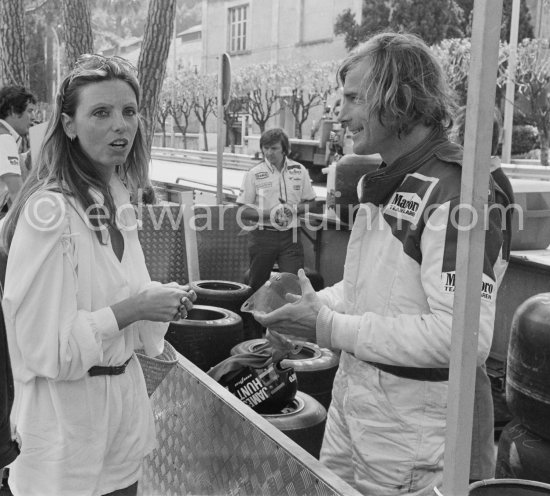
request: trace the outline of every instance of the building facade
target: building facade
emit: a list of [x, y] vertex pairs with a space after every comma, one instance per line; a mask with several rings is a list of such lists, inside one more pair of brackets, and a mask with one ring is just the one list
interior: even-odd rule
[[336, 37], [334, 33], [334, 24], [339, 14], [348, 9], [355, 13], [356, 21], [361, 22], [361, 12], [362, 0], [203, 0], [203, 49], [202, 68], [205, 73], [217, 72], [218, 66], [217, 59], [221, 53], [227, 52], [231, 57], [232, 65], [237, 68], [246, 65], [260, 63], [286, 63], [310, 60], [326, 61], [342, 59], [347, 53], [342, 36]]

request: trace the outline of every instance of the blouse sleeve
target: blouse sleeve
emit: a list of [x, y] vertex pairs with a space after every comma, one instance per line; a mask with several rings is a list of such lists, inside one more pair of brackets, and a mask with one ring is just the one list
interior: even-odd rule
[[[164, 349], [164, 337], [167, 331], [169, 324], [164, 322], [145, 321], [137, 321], [135, 324], [137, 331], [137, 338], [136, 349], [140, 349], [143, 348], [147, 356], [155, 357], [161, 354]], [[160, 285], [160, 282], [150, 282], [145, 286], [154, 285]], [[149, 278], [148, 272], [146, 277]]]
[[119, 332], [117, 323], [112, 310], [108, 307], [93, 311], [77, 309], [77, 284], [71, 239], [68, 206], [60, 193], [42, 192], [29, 200], [20, 215], [9, 252], [4, 299], [4, 307], [9, 339], [15, 362], [14, 373], [19, 380], [26, 381], [36, 376], [56, 380], [74, 380], [83, 377], [92, 366], [100, 362], [102, 358], [101, 341]]

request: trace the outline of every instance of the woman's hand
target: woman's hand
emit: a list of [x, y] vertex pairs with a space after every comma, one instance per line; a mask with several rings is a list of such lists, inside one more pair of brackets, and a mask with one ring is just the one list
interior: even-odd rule
[[189, 311], [193, 308], [193, 304], [197, 298], [195, 291], [190, 289], [189, 285], [180, 285], [176, 282], [173, 282], [165, 284], [166, 287], [177, 288], [186, 293], [186, 295], [180, 298], [180, 304], [177, 312], [172, 320], [178, 320], [186, 318]]
[[141, 320], [146, 320], [160, 322], [167, 322], [187, 317], [187, 312], [193, 308], [193, 303], [196, 299], [196, 295], [194, 291], [190, 290], [188, 286], [182, 286], [176, 283], [170, 283], [159, 285], [149, 285], [135, 296], [111, 306], [120, 330], [132, 323]]

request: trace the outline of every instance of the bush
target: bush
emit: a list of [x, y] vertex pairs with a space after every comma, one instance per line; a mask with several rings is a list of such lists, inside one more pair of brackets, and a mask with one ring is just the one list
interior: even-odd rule
[[538, 142], [538, 136], [539, 134], [537, 128], [531, 125], [514, 125], [512, 132], [512, 155], [520, 155], [528, 152], [537, 146]]

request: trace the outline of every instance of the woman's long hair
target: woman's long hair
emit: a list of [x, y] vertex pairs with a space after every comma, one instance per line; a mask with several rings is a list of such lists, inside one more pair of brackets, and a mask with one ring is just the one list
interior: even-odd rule
[[[7, 215], [2, 235], [4, 247], [8, 252], [18, 220], [29, 198], [36, 193], [43, 190], [58, 191], [67, 198], [71, 197], [82, 206], [85, 211], [93, 213], [92, 206], [98, 203], [97, 193], [103, 196], [105, 208], [109, 214], [108, 224], [115, 226], [116, 208], [108, 185], [98, 172], [96, 167], [82, 150], [77, 139], [71, 140], [65, 132], [62, 121], [62, 113], [74, 117], [77, 108], [81, 89], [87, 85], [110, 80], [120, 80], [128, 83], [134, 92], [139, 107], [141, 93], [134, 66], [122, 58], [88, 54], [80, 56], [74, 68], [61, 84], [58, 90], [53, 113], [36, 163], [11, 207]], [[149, 155], [145, 140], [142, 120], [138, 115], [138, 127], [132, 147], [125, 163], [117, 167], [117, 173], [130, 191], [131, 198], [138, 202], [138, 195], [144, 191], [152, 191], [148, 175], [149, 167]], [[97, 216], [91, 215], [89, 221], [94, 225], [98, 224]], [[101, 231], [96, 229], [97, 238], [102, 242]]]

